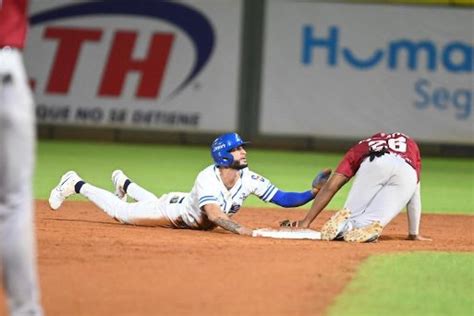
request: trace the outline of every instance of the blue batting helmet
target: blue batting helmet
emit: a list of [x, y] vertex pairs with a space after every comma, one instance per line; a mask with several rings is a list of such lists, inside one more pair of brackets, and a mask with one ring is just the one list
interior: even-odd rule
[[240, 146], [248, 144], [248, 142], [244, 142], [241, 138], [237, 133], [226, 133], [216, 138], [213, 142], [211, 146], [211, 155], [215, 163], [219, 167], [230, 167], [234, 160], [232, 155], [230, 151]]

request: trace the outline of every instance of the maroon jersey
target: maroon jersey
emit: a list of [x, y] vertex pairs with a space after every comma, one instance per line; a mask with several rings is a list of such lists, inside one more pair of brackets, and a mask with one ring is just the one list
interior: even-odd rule
[[27, 0], [0, 0], [0, 47], [9, 46], [15, 47], [21, 49], [24, 47], [26, 36], [28, 22], [27, 11]]
[[401, 133], [393, 133], [389, 134], [383, 133], [377, 133], [369, 138], [361, 141], [357, 144], [351, 147], [337, 167], [336, 172], [344, 175], [349, 178], [353, 177], [359, 168], [363, 160], [369, 155], [371, 151], [378, 152], [385, 150], [392, 154], [395, 154], [401, 157], [417, 171], [418, 180], [420, 179], [421, 165], [421, 159], [419, 149], [414, 140]]

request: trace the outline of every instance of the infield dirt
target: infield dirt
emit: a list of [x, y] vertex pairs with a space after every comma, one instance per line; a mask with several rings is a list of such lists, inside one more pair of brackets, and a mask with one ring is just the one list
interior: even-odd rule
[[[417, 242], [405, 240], [407, 229], [406, 214], [402, 213], [386, 228], [378, 243], [362, 244], [350, 244], [343, 242], [306, 241], [243, 237], [218, 230], [209, 232], [132, 226], [119, 224], [88, 202], [66, 202], [58, 212], [50, 211], [45, 201], [37, 201], [36, 217], [39, 268], [43, 303], [46, 315], [287, 315], [323, 315], [326, 309], [354, 275], [360, 263], [371, 254], [393, 252], [428, 251], [449, 251], [470, 252], [474, 251], [472, 233], [474, 216], [442, 215], [422, 215], [422, 234], [433, 238], [432, 242]], [[240, 222], [252, 227], [277, 227], [279, 221], [286, 218], [299, 219], [306, 210], [296, 209], [244, 208], [234, 217]], [[332, 213], [324, 211], [311, 227], [318, 230]], [[0, 316], [5, 314], [4, 293], [0, 293]]]

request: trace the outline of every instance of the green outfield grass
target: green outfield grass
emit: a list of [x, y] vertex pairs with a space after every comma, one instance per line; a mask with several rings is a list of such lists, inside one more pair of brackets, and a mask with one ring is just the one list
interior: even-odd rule
[[372, 256], [361, 266], [357, 275], [328, 311], [328, 315], [335, 316], [341, 315], [350, 316], [370, 316], [374, 315], [395, 316], [401, 315], [408, 316], [428, 315], [433, 316], [437, 315], [441, 316], [452, 315], [460, 316], [465, 315], [473, 315], [474, 309], [474, 255], [470, 253], [458, 253], [420, 252], [407, 254], [395, 254]]
[[[330, 315], [405, 315], [473, 315], [473, 254], [433, 253], [414, 253], [416, 254], [388, 255], [372, 257], [362, 265], [354, 280], [330, 308]], [[133, 180], [159, 195], [171, 191], [189, 191], [198, 172], [211, 163], [210, 153], [207, 147], [166, 146], [162, 145], [127, 145], [123, 144], [41, 141], [38, 146], [38, 158], [35, 179], [35, 196], [40, 199], [47, 199], [49, 193], [64, 172], [71, 169], [75, 170], [87, 181], [112, 191], [110, 175], [115, 168], [122, 168]], [[423, 209], [425, 213], [447, 213], [474, 214], [474, 160], [468, 159], [423, 158], [422, 185]], [[313, 178], [317, 171], [326, 167], [335, 168], [343, 154], [330, 154], [311, 152], [290, 152], [271, 150], [260, 150], [249, 147], [248, 152], [249, 163], [253, 170], [267, 177], [281, 189], [289, 191], [300, 191], [308, 189]], [[347, 185], [335, 197], [328, 208], [335, 209], [341, 208], [351, 185]], [[250, 198], [244, 206], [263, 206], [267, 205], [255, 198]]]
[[[38, 155], [35, 179], [35, 196], [39, 199], [47, 199], [49, 192], [57, 183], [61, 175], [66, 171], [71, 169], [75, 170], [87, 181], [104, 188], [112, 190], [110, 175], [114, 169], [121, 168], [135, 181], [158, 195], [171, 191], [190, 191], [198, 172], [211, 163], [210, 153], [206, 146], [133, 145], [127, 144], [95, 143], [50, 141], [41, 141], [38, 145]], [[423, 158], [422, 187], [423, 211], [429, 213], [447, 213], [474, 214], [474, 159], [465, 159]], [[343, 154], [330, 154], [311, 152], [292, 152], [272, 150], [261, 150], [250, 147], [248, 151], [248, 160], [253, 170], [269, 178], [277, 187], [287, 191], [302, 191], [308, 189], [314, 176], [319, 170], [327, 167], [335, 168]], [[328, 207], [331, 209], [337, 209], [342, 207], [350, 186], [350, 182], [335, 197]], [[255, 197], [251, 197], [246, 201], [245, 206], [268, 206]]]

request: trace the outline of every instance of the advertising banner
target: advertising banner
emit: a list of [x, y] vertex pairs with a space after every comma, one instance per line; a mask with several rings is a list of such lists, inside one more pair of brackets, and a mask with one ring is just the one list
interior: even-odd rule
[[266, 6], [262, 106], [260, 121], [260, 133], [270, 135], [286, 134], [332, 138], [354, 138], [365, 137], [379, 131], [403, 132], [420, 141], [467, 144], [474, 144], [473, 103], [474, 79], [473, 75], [474, 47], [473, 10], [466, 8], [342, 4], [300, 2], [268, 1]]
[[237, 126], [237, 112], [238, 67], [240, 46], [241, 1], [189, 1], [171, 2], [147, 0], [83, 1], [33, 1], [30, 8], [30, 29], [25, 59], [37, 105], [36, 111], [38, 122], [58, 125], [101, 126], [124, 128], [205, 132], [234, 130]]

